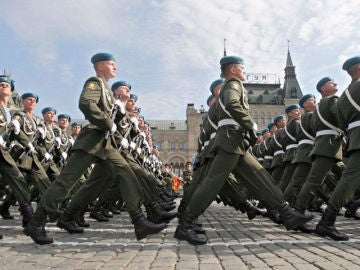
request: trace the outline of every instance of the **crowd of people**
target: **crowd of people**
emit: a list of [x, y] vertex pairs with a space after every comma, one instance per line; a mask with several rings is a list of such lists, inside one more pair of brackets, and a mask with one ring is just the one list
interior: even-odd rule
[[[360, 57], [349, 58], [341, 67], [352, 77], [349, 86], [340, 97], [336, 96], [337, 85], [331, 77], [321, 78], [315, 87], [323, 97], [317, 102], [313, 94], [305, 94], [297, 103], [286, 107], [283, 115], [279, 115], [263, 130], [257, 132], [257, 126], [250, 116], [247, 91], [242, 84], [245, 79], [244, 60], [238, 56], [224, 56], [220, 61], [221, 77], [210, 84], [211, 94], [207, 100], [209, 109], [200, 127], [197, 155], [194, 164], [189, 163], [183, 175], [184, 184], [183, 195], [176, 212], [171, 212], [176, 206], [174, 201], [179, 195], [173, 191], [171, 184], [172, 174], [161, 161], [158, 150], [152, 144], [149, 127], [135, 106], [138, 97], [131, 93], [131, 85], [125, 81], [116, 81], [110, 88], [108, 81], [116, 76], [116, 60], [110, 53], [99, 53], [90, 58], [96, 74], [85, 82], [79, 101], [79, 107], [88, 123], [85, 127], [73, 122], [68, 114], [59, 114], [55, 122], [56, 109], [49, 107], [42, 109], [43, 119], [32, 114], [39, 99], [35, 93], [26, 93], [21, 96], [21, 109], [13, 109], [10, 102], [15, 85], [9, 76], [0, 76], [0, 160], [1, 188], [4, 198], [0, 210], [0, 215], [5, 219], [12, 219], [8, 208], [17, 202], [22, 215], [24, 231], [36, 244], [50, 244], [54, 240], [46, 235], [45, 223], [51, 222], [71, 233], [82, 233], [89, 225], [84, 218], [85, 212], [90, 211], [90, 217], [100, 221], [106, 221], [123, 208], [129, 213], [138, 240], [159, 232], [166, 228], [168, 222], [177, 216], [179, 222], [173, 237], [196, 245], [207, 244], [206, 232], [199, 218], [214, 200], [247, 214], [249, 220], [259, 215], [285, 227], [290, 230], [316, 234], [336, 240], [349, 240], [348, 236], [336, 230], [335, 221], [342, 207], [346, 208], [345, 217], [360, 219], [357, 210], [360, 205], [360, 167], [356, 164], [360, 158], [360, 144], [357, 139], [360, 128], [360, 81]], [[313, 216], [309, 211], [324, 211], [318, 225], [310, 224]], [[70, 123], [72, 135], [67, 135], [66, 131]]]

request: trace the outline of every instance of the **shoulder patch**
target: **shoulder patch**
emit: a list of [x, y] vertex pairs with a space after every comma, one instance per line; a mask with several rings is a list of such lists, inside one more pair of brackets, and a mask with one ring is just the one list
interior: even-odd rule
[[229, 87], [236, 89], [239, 89], [240, 87], [239, 83], [234, 81], [231, 81], [228, 83]]
[[88, 83], [87, 87], [92, 90], [94, 90], [96, 86], [94, 82], [89, 82], [91, 83]]

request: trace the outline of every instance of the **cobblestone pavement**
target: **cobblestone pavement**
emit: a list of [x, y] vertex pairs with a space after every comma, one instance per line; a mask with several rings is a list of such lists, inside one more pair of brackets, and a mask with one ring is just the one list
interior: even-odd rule
[[[345, 232], [352, 238], [348, 242], [336, 242], [313, 235], [286, 231], [282, 226], [274, 224], [266, 218], [259, 218], [249, 221], [245, 215], [230, 208], [214, 203], [201, 218], [209, 240], [209, 244], [202, 246], [193, 246], [184, 242], [180, 242], [173, 238], [177, 220], [173, 220], [163, 232], [138, 242], [135, 238], [134, 232], [127, 213], [121, 213], [107, 223], [101, 223], [91, 220], [91, 227], [83, 234], [71, 235], [60, 229], [53, 224], [48, 224], [47, 228], [49, 235], [55, 239], [55, 243], [51, 245], [40, 246], [33, 243], [31, 239], [22, 234], [21, 221], [16, 207], [11, 207], [11, 213], [15, 215], [15, 220], [0, 220], [0, 232], [4, 237], [0, 242], [0, 269], [27, 269], [142, 269], [203, 269], [207, 270], [220, 269], [352, 269], [360, 269], [360, 234], [359, 221], [339, 217], [338, 228], [340, 232]], [[315, 213], [315, 223], [320, 219], [319, 213]]]

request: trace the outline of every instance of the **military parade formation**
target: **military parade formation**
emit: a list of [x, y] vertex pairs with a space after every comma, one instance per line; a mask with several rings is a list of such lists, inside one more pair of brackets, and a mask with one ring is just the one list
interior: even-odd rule
[[[283, 115], [278, 116], [264, 129], [258, 132], [257, 125], [251, 117], [247, 91], [243, 84], [245, 78], [243, 57], [235, 56], [225, 56], [220, 59], [221, 78], [213, 81], [210, 86], [211, 95], [206, 99], [209, 109], [200, 126], [197, 154], [194, 162], [188, 162], [182, 176], [183, 192], [177, 212], [175, 199], [180, 195], [174, 191], [173, 174], [167, 165], [161, 160], [159, 150], [153, 145], [150, 127], [136, 106], [137, 96], [131, 92], [131, 84], [125, 80], [117, 81], [109, 87], [109, 80], [116, 77], [116, 61], [114, 55], [107, 53], [97, 53], [90, 58], [95, 74], [86, 80], [79, 99], [79, 108], [88, 122], [85, 126], [73, 121], [67, 113], [58, 114], [54, 107], [42, 108], [42, 118], [33, 114], [40, 97], [33, 93], [16, 94], [14, 81], [8, 74], [0, 75], [0, 191], [3, 199], [0, 208], [0, 214], [4, 220], [14, 218], [9, 210], [12, 205], [18, 205], [22, 218], [23, 233], [39, 245], [50, 244], [55, 241], [47, 235], [46, 224], [50, 222], [72, 234], [80, 234], [90, 225], [83, 216], [89, 211], [89, 217], [103, 223], [122, 211], [127, 211], [131, 219], [137, 241], [162, 231], [173, 218], [179, 218], [174, 237], [194, 245], [206, 244], [208, 239], [200, 217], [214, 201], [234, 208], [249, 219], [257, 217], [270, 219], [276, 224], [282, 224], [286, 230], [313, 233], [339, 241], [349, 240], [348, 236], [337, 231], [335, 223], [341, 209], [345, 207], [345, 217], [359, 219], [357, 211], [360, 206], [360, 168], [357, 163], [360, 159], [360, 144], [358, 138], [360, 134], [360, 56], [349, 58], [341, 67], [351, 78], [349, 86], [340, 97], [336, 96], [337, 85], [331, 77], [324, 77], [318, 81], [316, 88], [322, 98], [318, 102], [313, 94], [307, 94], [301, 97], [298, 103], [286, 107]], [[311, 224], [315, 210], [323, 213], [318, 224]]]

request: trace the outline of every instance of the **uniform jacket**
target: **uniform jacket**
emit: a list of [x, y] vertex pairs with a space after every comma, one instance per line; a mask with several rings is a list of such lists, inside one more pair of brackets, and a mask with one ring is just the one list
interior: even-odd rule
[[[335, 135], [323, 135], [321, 136], [316, 136], [315, 140], [315, 144], [313, 149], [311, 153], [312, 156], [316, 155], [334, 158], [337, 160], [342, 160], [342, 140], [341, 136]], [[330, 123], [336, 127], [339, 127], [338, 115], [337, 113], [338, 109], [337, 107], [338, 97], [334, 95], [334, 96], [325, 97], [320, 100], [318, 107], [323, 118]], [[317, 110], [316, 109], [312, 118], [312, 123], [315, 134], [320, 131], [331, 129], [321, 121]]]
[[108, 131], [110, 131], [114, 123], [112, 119], [112, 114], [114, 106], [114, 99], [113, 94], [107, 83], [100, 78], [96, 77], [91, 77], [85, 82], [79, 101], [79, 107], [83, 114], [90, 124], [86, 125], [80, 132], [71, 150], [81, 150], [96, 156], [102, 159], [106, 159], [106, 149], [110, 150], [110, 149], [114, 150], [111, 140], [112, 140], [111, 136], [105, 136]]
[[[310, 138], [303, 132], [301, 126], [298, 130], [296, 137], [298, 143], [297, 154], [296, 152], [295, 158], [294, 158], [292, 163], [307, 163], [311, 164], [312, 162], [312, 157], [311, 159], [310, 152], [311, 152], [313, 148], [313, 144], [309, 143], [312, 141], [313, 142], [314, 141]], [[301, 122], [301, 125], [307, 133], [311, 136], [315, 138], [315, 134], [313, 130], [312, 129], [311, 121], [313, 114], [313, 112], [309, 112], [302, 114], [300, 124]], [[299, 144], [302, 140], [308, 140], [308, 143], [303, 143]]]
[[[245, 133], [248, 131], [253, 129], [254, 123], [249, 113], [248, 94], [241, 81], [235, 77], [226, 81], [219, 95], [218, 99], [214, 105], [219, 122], [225, 119], [233, 119], [238, 125], [230, 125], [218, 126], [214, 144], [214, 150], [220, 149], [226, 152], [244, 155], [250, 146], [249, 141], [245, 139]], [[223, 106], [228, 113], [226, 113], [222, 107]]]
[[[360, 149], [360, 128], [359, 126], [349, 129], [348, 124], [352, 123], [360, 120], [360, 113], [350, 102], [345, 92], [339, 97], [338, 103], [338, 109], [339, 125], [342, 130], [347, 130], [347, 145], [345, 151], [346, 157], [353, 151]], [[348, 88], [348, 91], [351, 97], [355, 102], [356, 104], [360, 105], [360, 79], [352, 81]]]

